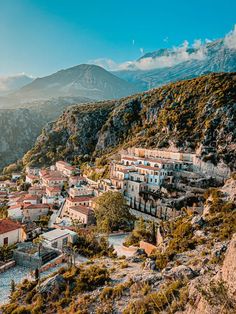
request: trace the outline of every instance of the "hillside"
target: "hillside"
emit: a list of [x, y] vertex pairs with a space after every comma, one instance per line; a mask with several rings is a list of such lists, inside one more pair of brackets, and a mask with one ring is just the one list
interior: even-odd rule
[[[225, 38], [201, 45], [199, 48], [189, 48], [185, 50], [171, 49], [161, 49], [146, 54], [136, 61], [134, 69], [112, 72], [116, 75], [126, 80], [140, 85], [143, 89], [148, 89], [163, 85], [175, 81], [193, 78], [205, 74], [213, 72], [236, 72], [236, 50], [228, 47], [225, 43]], [[153, 69], [145, 70], [141, 70], [137, 68], [146, 66], [150, 65]]]
[[18, 108], [7, 106], [11, 108], [0, 108], [0, 126], [1, 130], [0, 139], [0, 168], [22, 157], [33, 145], [36, 139], [47, 122], [57, 119], [66, 107], [72, 104], [88, 101], [88, 99], [76, 97], [77, 98], [58, 98], [45, 101], [37, 101], [29, 103], [20, 104]]
[[112, 99], [133, 94], [138, 91], [135, 85], [115, 76], [101, 67], [94, 65], [82, 64], [63, 70], [61, 70], [55, 73], [45, 77], [35, 79], [33, 82], [23, 87], [12, 96], [23, 99], [36, 99], [63, 96], [76, 96], [87, 97], [93, 99]]
[[236, 146], [235, 120], [236, 114], [236, 73], [226, 74], [211, 74], [194, 79], [170, 84], [144, 93], [114, 101], [106, 101], [94, 104], [78, 106], [73, 106], [64, 112], [56, 122], [51, 124], [44, 130], [32, 149], [24, 157], [24, 164], [50, 164], [59, 159], [67, 159], [75, 162], [84, 157], [97, 157], [109, 153], [113, 153], [122, 147], [135, 146], [171, 149], [177, 149], [186, 151], [197, 152], [204, 161], [209, 161], [215, 164], [222, 161], [233, 170], [236, 166], [235, 150]]

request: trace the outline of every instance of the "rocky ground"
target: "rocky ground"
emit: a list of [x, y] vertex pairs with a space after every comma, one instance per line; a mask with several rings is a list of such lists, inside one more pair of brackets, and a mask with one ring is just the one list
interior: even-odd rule
[[221, 189], [212, 189], [206, 192], [204, 210], [202, 214], [186, 214], [181, 218], [161, 224], [165, 234], [162, 242], [151, 256], [147, 256], [143, 250], [138, 249], [133, 256], [106, 257], [87, 260], [76, 267], [61, 269], [39, 283], [27, 281], [21, 284], [13, 294], [10, 303], [2, 308], [0, 312], [4, 314], [35, 313], [62, 313], [73, 314], [92, 313], [96, 314], [105, 313], [125, 314], [142, 313], [162, 313], [213, 314], [217, 313], [231, 314], [236, 313], [236, 230], [235, 176], [231, 177]]

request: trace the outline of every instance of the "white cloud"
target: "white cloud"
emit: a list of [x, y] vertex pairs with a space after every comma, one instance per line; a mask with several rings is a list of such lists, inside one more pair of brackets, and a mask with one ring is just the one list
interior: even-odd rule
[[[102, 58], [94, 60], [90, 60], [90, 63], [96, 64], [105, 68], [108, 70], [132, 70], [136, 69], [145, 70], [149, 70], [157, 68], [171, 67], [185, 61], [192, 60], [201, 60], [205, 58], [205, 49], [200, 40], [196, 40], [192, 46], [189, 45], [188, 41], [184, 41], [183, 44], [178, 47], [174, 47], [170, 49], [168, 54], [154, 58], [151, 57], [143, 58], [137, 61], [127, 61], [122, 63], [118, 63], [111, 59], [107, 58]], [[189, 53], [188, 48], [192, 47], [196, 49], [196, 51]], [[144, 53], [144, 49], [140, 47], [140, 51], [143, 56]]]
[[236, 51], [236, 23], [234, 26], [234, 29], [229, 33], [225, 36], [224, 43], [226, 47], [230, 49], [235, 49]]
[[[207, 53], [205, 44], [211, 42], [212, 40], [206, 38], [203, 42], [197, 38], [191, 46], [188, 41], [185, 40], [180, 46], [169, 49], [166, 54], [159, 56], [155, 58], [150, 57], [142, 58], [137, 61], [127, 61], [122, 63], [118, 63], [110, 59], [103, 58], [91, 61], [91, 63], [97, 64], [109, 70], [146, 70], [150, 70], [154, 69], [159, 68], [171, 67], [186, 61], [195, 60], [202, 60], [206, 58]], [[236, 24], [233, 30], [225, 36], [224, 41], [225, 46], [231, 49], [236, 49]], [[139, 48], [142, 55], [144, 54], [144, 48]], [[168, 42], [168, 36], [163, 40]], [[194, 50], [189, 51], [189, 48], [193, 48]]]

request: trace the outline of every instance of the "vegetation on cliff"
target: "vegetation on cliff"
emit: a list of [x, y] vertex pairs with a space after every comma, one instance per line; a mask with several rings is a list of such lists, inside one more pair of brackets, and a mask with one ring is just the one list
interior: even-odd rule
[[44, 129], [33, 148], [23, 158], [24, 165], [29, 164], [38, 164], [43, 165], [52, 163], [59, 159], [65, 159], [77, 163], [83, 160], [93, 161], [98, 157], [115, 153], [118, 149], [133, 146], [139, 146], [149, 148], [160, 148], [177, 147], [178, 149], [192, 152], [197, 151], [204, 161], [210, 161], [215, 164], [222, 161], [235, 170], [235, 153], [236, 137], [235, 128], [236, 106], [236, 73], [224, 74], [211, 74], [194, 79], [175, 83], [140, 94], [115, 101], [108, 101], [71, 107], [54, 123]]

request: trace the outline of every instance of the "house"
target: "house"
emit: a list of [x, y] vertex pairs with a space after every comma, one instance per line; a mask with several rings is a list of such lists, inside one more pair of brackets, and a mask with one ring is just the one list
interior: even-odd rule
[[47, 215], [49, 211], [49, 205], [47, 204], [24, 204], [23, 211], [23, 215], [25, 220], [29, 220], [34, 221], [39, 220], [40, 217], [43, 216]]
[[73, 176], [69, 176], [69, 182], [68, 180], [69, 186], [82, 185], [85, 181], [86, 183], [86, 181], [85, 177], [81, 176], [71, 175]]
[[39, 199], [37, 195], [26, 194], [23, 199], [23, 203], [26, 204], [26, 203], [35, 204], [39, 203]]
[[65, 214], [65, 215], [73, 221], [73, 220], [77, 221], [82, 224], [87, 225], [94, 223], [94, 211], [90, 208], [85, 206], [79, 205], [75, 205], [77, 206], [73, 206], [69, 207]]
[[68, 207], [73, 206], [81, 205], [86, 206], [91, 206], [91, 201], [92, 203], [93, 196], [79, 196], [72, 198], [73, 197], [69, 197], [66, 201], [66, 203]]
[[75, 206], [80, 205], [88, 207], [91, 207], [92, 205], [92, 200], [95, 198], [92, 196], [79, 196], [75, 197], [71, 197], [67, 198], [62, 210], [60, 216], [61, 217], [67, 216], [67, 211], [68, 213], [69, 208]]
[[77, 237], [77, 233], [73, 231], [66, 229], [55, 229], [53, 230], [42, 234], [41, 237], [43, 239], [43, 243], [46, 247], [47, 246], [61, 250], [70, 243], [74, 244], [76, 241]]
[[21, 177], [21, 173], [12, 173], [12, 181], [16, 181]]
[[1, 220], [0, 221], [0, 247], [4, 245], [10, 245], [15, 244], [15, 243], [24, 241], [25, 237], [25, 233], [22, 227], [22, 225], [9, 219], [3, 219]]
[[39, 177], [35, 175], [31, 174], [27, 174], [26, 177], [25, 182], [31, 184], [32, 186], [34, 182], [40, 179], [39, 178]]
[[26, 174], [31, 175], [33, 175], [38, 176], [39, 174], [40, 168], [35, 167], [31, 167], [27, 166], [26, 169]]
[[31, 186], [28, 190], [28, 193], [32, 195], [36, 195], [40, 197], [46, 193], [46, 188], [41, 186], [35, 185]]
[[77, 187], [71, 188], [69, 190], [69, 194], [71, 198], [74, 198], [78, 196], [93, 196], [94, 194], [94, 189], [89, 186], [84, 185], [84, 186]]
[[42, 177], [42, 184], [45, 186], [51, 187], [54, 186], [58, 186], [62, 187], [65, 181], [66, 183], [67, 179], [67, 178], [59, 174], [54, 173], [50, 173]]
[[17, 203], [17, 204], [10, 206], [7, 211], [8, 211], [8, 217], [14, 220], [18, 220], [21, 221], [23, 217], [23, 212], [22, 207], [23, 209], [23, 203]]
[[60, 195], [61, 193], [61, 187], [59, 186], [47, 186], [46, 189], [46, 195], [50, 197], [55, 197]]
[[64, 161], [60, 161], [56, 162], [56, 166], [55, 164], [57, 170], [61, 172], [65, 175], [69, 177], [70, 176], [74, 174], [76, 170], [77, 169], [73, 166], [72, 166], [68, 163]]

